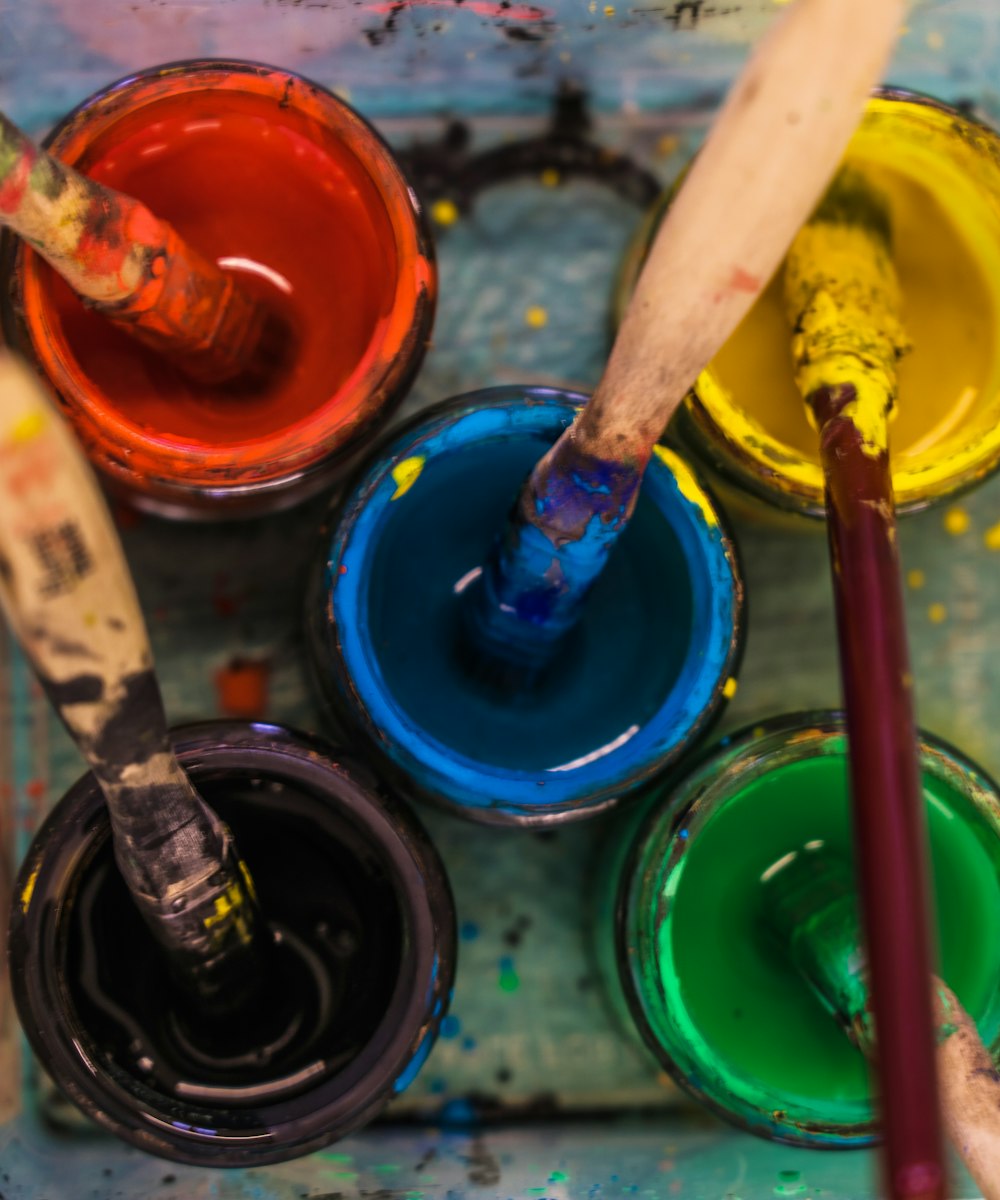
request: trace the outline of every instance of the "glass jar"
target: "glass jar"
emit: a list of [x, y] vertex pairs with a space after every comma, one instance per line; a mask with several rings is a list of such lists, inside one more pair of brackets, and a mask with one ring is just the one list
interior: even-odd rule
[[58, 124], [45, 143], [49, 151], [93, 179], [137, 198], [279, 314], [291, 335], [269, 353], [288, 359], [261, 388], [199, 384], [86, 308], [46, 261], [7, 234], [0, 255], [9, 284], [3, 295], [2, 327], [11, 345], [32, 360], [54, 391], [91, 459], [111, 488], [138, 506], [173, 516], [252, 515], [288, 505], [326, 487], [404, 397], [423, 357], [431, 327], [436, 294], [436, 273], [430, 236], [421, 207], [385, 143], [357, 113], [330, 92], [290, 72], [246, 62], [203, 60], [157, 67], [128, 77], [90, 98]]
[[[851, 860], [846, 734], [839, 714], [817, 711], [781, 717], [723, 740], [683, 777], [664, 781], [615, 836], [598, 875], [601, 882], [594, 929], [595, 946], [612, 1006], [678, 1084], [721, 1116], [764, 1137], [815, 1146], [858, 1146], [872, 1141], [875, 1133], [866, 1062], [798, 974], [765, 921], [760, 875], [785, 855], [817, 842]], [[995, 783], [957, 750], [924, 733], [920, 742], [942, 977], [962, 1000], [992, 1052], [1000, 1051], [1000, 794]]]
[[[1000, 138], [993, 130], [939, 102], [917, 94], [887, 89], [875, 92], [844, 161], [859, 169], [888, 200], [895, 262], [903, 293], [903, 321], [913, 347], [900, 363], [898, 402], [889, 428], [897, 511], [913, 512], [970, 487], [992, 472], [1000, 459], [1000, 343], [996, 313], [1000, 303]], [[786, 512], [825, 516], [818, 440], [794, 381], [789, 330], [782, 300], [782, 273], [780, 268], [736, 331], [698, 378], [670, 428], [688, 451], [720, 480], [727, 507], [760, 511], [747, 497]], [[614, 307], [619, 320], [673, 192], [660, 198], [630, 247], [619, 274]]]
[[584, 396], [548, 388], [506, 387], [470, 393], [422, 414], [375, 450], [333, 509], [323, 533], [306, 612], [311, 667], [332, 722], [363, 743], [375, 764], [404, 794], [438, 802], [475, 820], [503, 824], [548, 824], [602, 812], [648, 781], [698, 741], [735, 689], [743, 626], [743, 585], [734, 545], [709, 494], [676, 453], [659, 446], [645, 473], [636, 511], [587, 600], [583, 618], [546, 672], [524, 690], [498, 686], [460, 637], [462, 594], [476, 579], [527, 474], [572, 420]]
[[293, 1158], [323, 1147], [367, 1122], [412, 1081], [431, 1049], [449, 1001], [455, 965], [455, 919], [449, 884], [435, 849], [412, 813], [387, 795], [366, 769], [316, 740], [275, 725], [210, 722], [177, 729], [174, 749], [200, 792], [229, 825], [252, 876], [272, 939], [272, 970], [279, 981], [269, 1007], [283, 1019], [255, 1042], [257, 1015], [231, 1047], [229, 1032], [205, 1025], [178, 1001], [157, 944], [143, 924], [115, 866], [105, 801], [92, 775], [85, 775], [57, 804], [32, 843], [15, 885], [9, 943], [13, 991], [21, 1023], [43, 1068], [84, 1113], [121, 1138], [161, 1157], [204, 1166], [254, 1166]]

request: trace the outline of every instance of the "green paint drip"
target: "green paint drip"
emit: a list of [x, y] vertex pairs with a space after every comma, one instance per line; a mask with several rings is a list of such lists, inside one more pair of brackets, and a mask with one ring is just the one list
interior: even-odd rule
[[568, 1175], [564, 1172], [560, 1171], [553, 1171], [549, 1177], [549, 1182], [552, 1183], [564, 1182], [568, 1179]]
[[502, 991], [510, 993], [518, 990], [520, 983], [519, 977], [514, 967], [513, 962], [509, 959], [503, 959], [500, 963], [500, 971], [498, 979], [498, 986]]
[[[636, 980], [649, 1024], [667, 1051], [692, 1082], [724, 1108], [753, 1120], [768, 1119], [788, 1127], [807, 1122], [853, 1127], [872, 1119], [866, 1063], [801, 979], [764, 920], [761, 873], [791, 851], [814, 841], [851, 860], [845, 755], [811, 752], [753, 779], [704, 818], [686, 818], [689, 840], [667, 846], [667, 828], [646, 843], [636, 878], [647, 878], [646, 907], [636, 908], [632, 936], [643, 971]], [[1000, 845], [996, 830], [964, 794], [939, 775], [925, 772], [924, 780], [943, 975], [977, 1023], [987, 1046], [1000, 1034]]]

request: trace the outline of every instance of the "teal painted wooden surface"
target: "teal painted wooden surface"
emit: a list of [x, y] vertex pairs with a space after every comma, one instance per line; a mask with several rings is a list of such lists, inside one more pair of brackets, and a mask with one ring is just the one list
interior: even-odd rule
[[[752, 1200], [775, 1195], [860, 1200], [873, 1194], [871, 1155], [794, 1152], [722, 1129], [685, 1109], [606, 1016], [591, 970], [582, 919], [590, 891], [585, 868], [605, 829], [599, 821], [550, 836], [478, 829], [439, 814], [425, 814], [452, 873], [464, 932], [452, 1023], [412, 1089], [398, 1102], [393, 1115], [423, 1122], [471, 1092], [494, 1099], [517, 1116], [562, 1115], [558, 1123], [436, 1134], [386, 1127], [302, 1162], [258, 1172], [211, 1174], [155, 1162], [81, 1128], [49, 1099], [48, 1111], [73, 1127], [55, 1137], [25, 1116], [0, 1130], [0, 1192], [8, 1200], [161, 1196], [350, 1200], [453, 1200], [460, 1194], [600, 1200], [636, 1196]], [[549, 187], [538, 180], [498, 187], [456, 224], [439, 230], [443, 296], [435, 344], [407, 410], [468, 388], [515, 380], [593, 385], [607, 348], [607, 308], [614, 267], [639, 214], [595, 184]], [[167, 710], [175, 723], [218, 713], [218, 674], [236, 659], [260, 660], [269, 669], [267, 716], [312, 729], [318, 720], [304, 688], [298, 631], [302, 584], [323, 502], [254, 524], [190, 527], [119, 514], [163, 678]], [[959, 536], [947, 532], [941, 510], [908, 519], [900, 533], [905, 564], [923, 574], [908, 598], [920, 721], [1000, 774], [1000, 745], [993, 733], [993, 714], [1000, 710], [1000, 587], [1000, 535], [1000, 479], [960, 502], [969, 526]], [[774, 528], [741, 518], [735, 521], [746, 567], [750, 600], [749, 640], [740, 686], [722, 730], [789, 709], [836, 703], [838, 686], [825, 546], [820, 527]], [[0, 642], [1, 760], [7, 803], [21, 813], [17, 840], [78, 772], [80, 763], [19, 664], [6, 671]], [[698, 122], [610, 125], [599, 136], [627, 141], [666, 179], [693, 143]], [[639, 1108], [656, 1113], [642, 1125], [592, 1124], [594, 1111]], [[9, 1006], [0, 1003], [0, 1029], [10, 1028]], [[956, 1185], [955, 1197], [972, 1197], [972, 1188]]]

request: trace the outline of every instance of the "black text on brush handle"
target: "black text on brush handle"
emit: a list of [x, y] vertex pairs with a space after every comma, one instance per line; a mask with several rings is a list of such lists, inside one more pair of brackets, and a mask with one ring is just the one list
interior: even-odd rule
[[197, 794], [173, 754], [145, 627], [129, 571], [107, 507], [84, 456], [34, 374], [17, 359], [0, 356], [0, 599], [8, 620], [48, 696], [93, 771], [106, 797], [118, 866], [143, 917], [169, 957], [176, 978], [205, 1013], [228, 1011], [248, 995], [259, 975], [258, 919], [252, 885], [226, 827]]

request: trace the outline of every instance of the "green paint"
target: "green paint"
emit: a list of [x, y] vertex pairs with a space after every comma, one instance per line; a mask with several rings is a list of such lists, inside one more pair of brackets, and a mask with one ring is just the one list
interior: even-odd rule
[[553, 1171], [549, 1177], [549, 1182], [552, 1183], [564, 1182], [568, 1179], [568, 1175], [564, 1172], [560, 1171]]
[[373, 1169], [376, 1173], [394, 1173], [398, 1172], [403, 1168], [398, 1164], [390, 1163], [375, 1165]]
[[512, 963], [508, 960], [503, 960], [500, 965], [500, 971], [498, 979], [498, 985], [501, 990], [508, 993], [517, 991], [520, 985], [519, 977]]
[[[650, 968], [637, 981], [647, 1018], [666, 1051], [696, 1087], [729, 1111], [782, 1128], [804, 1125], [860, 1126], [871, 1120], [867, 1068], [861, 1055], [807, 987], [763, 919], [760, 875], [785, 854], [815, 840], [851, 859], [844, 739], [831, 737], [822, 753], [814, 747], [776, 769], [744, 775], [742, 789], [684, 817], [688, 839], [668, 841], [669, 825], [648, 840], [642, 861], [649, 864], [644, 908], [637, 907], [633, 936]], [[1000, 842], [995, 825], [958, 789], [955, 771], [928, 773], [925, 755], [924, 795], [927, 807], [943, 977], [977, 1021], [988, 1046], [1000, 1032]]]
[[349, 1163], [353, 1161], [353, 1156], [349, 1154], [329, 1152], [321, 1152], [321, 1157], [326, 1161], [340, 1163]]

